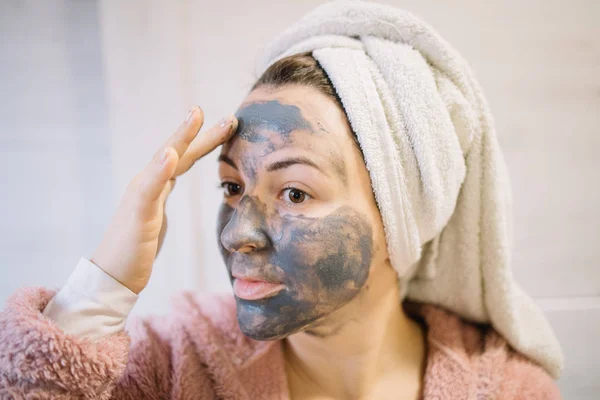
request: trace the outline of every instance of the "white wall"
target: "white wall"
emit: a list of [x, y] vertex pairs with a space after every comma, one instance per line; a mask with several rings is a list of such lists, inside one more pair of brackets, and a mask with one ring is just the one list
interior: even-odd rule
[[[255, 56], [270, 38], [321, 1], [284, 2], [275, 0], [202, 2], [195, 1], [98, 2], [55, 1], [51, 2], [11, 1], [0, 3], [0, 177], [3, 181], [0, 238], [0, 302], [19, 286], [35, 284], [61, 286], [80, 255], [89, 256], [127, 182], [184, 116], [193, 102], [204, 108], [209, 125], [236, 108], [253, 80]], [[595, 399], [600, 392], [600, 346], [596, 343], [600, 335], [600, 246], [596, 246], [600, 198], [600, 157], [595, 153], [600, 146], [600, 2], [594, 0], [558, 1], [462, 1], [406, 0], [390, 2], [421, 15], [469, 60], [486, 93], [496, 119], [497, 129], [511, 174], [515, 204], [515, 239], [514, 268], [517, 281], [543, 306], [566, 352], [566, 369], [559, 383], [566, 399]], [[218, 291], [230, 289], [215, 243], [215, 210], [219, 201], [215, 153], [200, 162], [180, 180], [168, 204], [169, 234], [150, 284], [134, 311], [139, 314], [167, 311], [166, 297], [183, 288]]]
[[70, 4], [68, 8], [64, 2], [5, 1], [0, 4], [0, 184], [1, 190], [0, 227], [0, 298], [1, 302], [19, 286], [36, 284], [52, 286], [62, 285], [80, 256], [91, 252], [101, 238], [103, 226], [112, 212], [111, 198], [113, 189], [110, 173], [111, 157], [103, 77], [96, 4], [92, 2]]

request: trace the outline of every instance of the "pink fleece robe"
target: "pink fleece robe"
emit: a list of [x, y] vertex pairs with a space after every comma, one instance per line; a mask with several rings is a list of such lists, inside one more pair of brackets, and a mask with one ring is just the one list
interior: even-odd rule
[[[72, 399], [76, 398], [109, 399], [289, 399], [281, 341], [255, 341], [243, 335], [238, 326], [233, 295], [200, 295], [184, 292], [175, 298], [172, 315], [132, 320], [128, 330], [96, 342], [64, 333], [50, 320], [41, 313], [55, 292], [37, 287], [20, 289], [9, 299], [0, 314], [0, 399]], [[544, 371], [511, 349], [491, 327], [469, 324], [451, 313], [430, 305], [408, 304], [406, 308], [414, 317], [422, 321], [427, 331], [427, 361], [422, 399], [560, 399], [560, 394], [554, 382]]]

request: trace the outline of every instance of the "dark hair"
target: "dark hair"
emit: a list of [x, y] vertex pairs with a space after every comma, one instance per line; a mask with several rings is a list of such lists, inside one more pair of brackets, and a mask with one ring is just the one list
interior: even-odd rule
[[[293, 55], [280, 59], [272, 64], [253, 85], [252, 90], [261, 86], [274, 87], [280, 87], [293, 84], [309, 86], [316, 89], [323, 94], [335, 101], [342, 111], [348, 120], [347, 116], [341, 100], [337, 94], [332, 83], [324, 70], [310, 52], [306, 52]], [[352, 138], [361, 155], [364, 159], [363, 153], [355, 133], [351, 128], [352, 134]]]

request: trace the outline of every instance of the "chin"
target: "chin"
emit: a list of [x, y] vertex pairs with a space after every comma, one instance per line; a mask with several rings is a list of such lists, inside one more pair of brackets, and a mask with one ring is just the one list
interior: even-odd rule
[[259, 341], [273, 341], [280, 340], [285, 338], [291, 334], [286, 333], [282, 334], [274, 334], [273, 332], [269, 332], [262, 330], [249, 329], [245, 329], [241, 324], [240, 328], [243, 334], [249, 338]]
[[252, 339], [260, 341], [271, 341], [283, 339], [293, 334], [303, 330], [312, 323], [317, 318], [307, 318], [307, 315], [298, 314], [294, 308], [289, 309], [278, 307], [279, 303], [275, 298], [251, 301], [240, 299], [236, 297], [237, 318], [240, 329], [244, 335]]

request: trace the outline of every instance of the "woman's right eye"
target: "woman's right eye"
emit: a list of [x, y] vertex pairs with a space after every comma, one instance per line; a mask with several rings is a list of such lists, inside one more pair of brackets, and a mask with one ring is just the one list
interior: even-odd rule
[[220, 186], [224, 189], [225, 195], [226, 197], [230, 197], [235, 196], [241, 193], [241, 185], [231, 182], [224, 182]]

